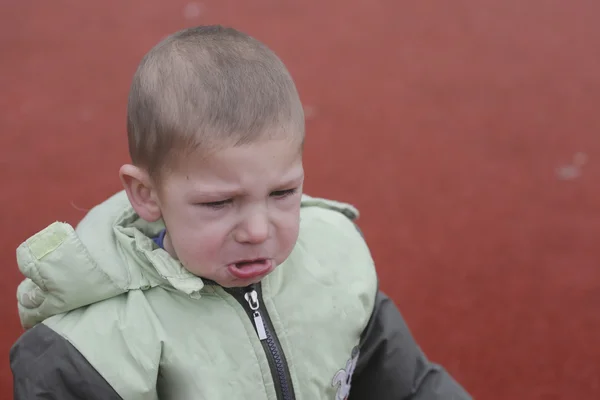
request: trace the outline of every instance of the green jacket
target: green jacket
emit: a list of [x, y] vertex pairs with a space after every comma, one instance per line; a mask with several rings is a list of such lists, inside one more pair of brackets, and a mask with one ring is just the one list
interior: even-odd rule
[[226, 289], [191, 274], [151, 240], [165, 226], [160, 222], [149, 224], [136, 215], [123, 191], [93, 209], [74, 230], [70, 225], [56, 222], [28, 239], [16, 250], [20, 270], [26, 277], [17, 290], [19, 313], [25, 332], [11, 350], [11, 366], [15, 381], [15, 399], [124, 399], [128, 400], [231, 399], [405, 399], [470, 398], [442, 368], [428, 362], [415, 344], [394, 305], [377, 290], [377, 278], [370, 252], [352, 220], [359, 215], [351, 205], [304, 196], [302, 202], [300, 236], [290, 257], [259, 284], [243, 289]]

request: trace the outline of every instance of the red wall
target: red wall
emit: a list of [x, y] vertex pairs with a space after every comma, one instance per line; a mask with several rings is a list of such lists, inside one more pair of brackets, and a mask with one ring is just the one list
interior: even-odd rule
[[21, 278], [15, 264], [15, 248], [22, 240], [56, 219], [76, 223], [86, 209], [118, 189], [117, 168], [127, 160], [124, 126], [126, 97], [130, 78], [141, 56], [162, 36], [191, 24], [220, 23], [237, 27], [267, 42], [285, 60], [295, 78], [308, 110], [307, 189], [310, 194], [354, 202], [362, 212], [361, 223], [379, 269], [383, 288], [397, 301], [420, 344], [431, 358], [442, 363], [479, 399], [588, 399], [600, 397], [600, 252], [597, 241], [600, 236], [600, 117], [597, 113], [600, 102], [600, 3], [596, 1], [520, 0], [428, 0], [416, 2], [393, 0], [257, 0], [253, 1], [209, 0], [195, 7], [180, 0], [107, 0], [102, 2], [11, 0], [2, 2], [0, 14], [0, 104], [1, 246], [0, 315], [0, 398], [9, 398], [12, 389], [7, 350], [21, 332], [16, 312], [15, 289]]

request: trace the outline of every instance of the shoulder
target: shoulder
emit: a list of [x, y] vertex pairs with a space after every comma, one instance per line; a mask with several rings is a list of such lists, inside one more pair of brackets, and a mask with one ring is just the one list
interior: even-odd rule
[[355, 222], [359, 214], [357, 209], [353, 205], [332, 200], [304, 196], [300, 218], [300, 232], [296, 247], [292, 255], [293, 263], [299, 265], [301, 269], [323, 281], [337, 282], [343, 286], [347, 284], [353, 285], [360, 280], [364, 286], [364, 290], [375, 295], [377, 284], [376, 271], [370, 250]]
[[[118, 343], [128, 338], [151, 339], [157, 339], [160, 328], [157, 318], [147, 298], [147, 292], [139, 289], [135, 289], [122, 294], [81, 307], [68, 312], [52, 316], [42, 321], [45, 325], [66, 338], [77, 347], [83, 350], [88, 347], [93, 348], [98, 342], [98, 337], [102, 337], [101, 341], [110, 342], [115, 342], [113, 348], [120, 352], [129, 352], [135, 348], [131, 345], [140, 346], [148, 342], [144, 340], [132, 342]], [[148, 291], [161, 290], [160, 288], [155, 288]]]
[[363, 253], [370, 258], [370, 253], [368, 247], [356, 222], [359, 216], [359, 211], [351, 204], [329, 199], [311, 197], [304, 195], [302, 201], [300, 220], [299, 244], [309, 245], [312, 248], [321, 247], [330, 251], [332, 248], [354, 246], [354, 251]]
[[364, 243], [364, 241], [356, 224], [360, 212], [351, 204], [329, 199], [319, 198], [303, 195], [301, 205], [300, 221], [301, 227], [301, 234], [307, 231], [314, 235], [318, 230], [324, 230], [324, 234], [336, 235], [336, 237], [340, 235], [344, 237], [348, 240], [357, 240]]
[[16, 399], [33, 399], [41, 393], [50, 393], [53, 397], [68, 400], [82, 399], [156, 398], [156, 382], [161, 356], [161, 344], [158, 331], [145, 307], [141, 290], [125, 294], [62, 314], [53, 316], [25, 331], [10, 349], [10, 365], [14, 378]]
[[[310, 310], [311, 318], [317, 325], [328, 326], [329, 333], [337, 332], [338, 341], [349, 340], [344, 356], [349, 353], [372, 315], [378, 284], [376, 270], [370, 251], [355, 222], [359, 212], [351, 205], [337, 201], [304, 197], [300, 217], [300, 233], [295, 247], [290, 256], [268, 279], [267, 289], [282, 299], [281, 304], [297, 304], [300, 295], [304, 310]], [[335, 326], [329, 326], [330, 321], [336, 321]]]
[[359, 218], [359, 213], [358, 209], [349, 203], [339, 201], [335, 200], [309, 196], [303, 193], [301, 201], [301, 215], [309, 216], [313, 215], [330, 216], [330, 217], [337, 216], [344, 216], [347, 220], [354, 221]]
[[52, 332], [53, 341], [67, 343], [71, 353], [79, 355], [90, 365], [122, 396], [126, 398], [127, 393], [143, 393], [153, 391], [162, 353], [162, 328], [143, 290], [133, 290], [124, 294], [64, 313], [50, 317], [31, 329], [36, 329], [40, 332]]

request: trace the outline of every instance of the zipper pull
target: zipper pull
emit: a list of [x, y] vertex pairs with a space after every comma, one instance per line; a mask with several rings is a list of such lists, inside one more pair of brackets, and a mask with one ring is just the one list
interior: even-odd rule
[[257, 291], [253, 289], [245, 293], [244, 297], [253, 312], [253, 317], [255, 326], [260, 340], [266, 340], [267, 336], [264, 323], [261, 315], [259, 309], [260, 304], [259, 304]]

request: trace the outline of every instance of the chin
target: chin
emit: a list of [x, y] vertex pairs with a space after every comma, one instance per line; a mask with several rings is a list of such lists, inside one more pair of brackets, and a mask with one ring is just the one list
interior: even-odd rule
[[231, 281], [226, 285], [220, 285], [226, 288], [241, 288], [254, 284], [258, 283], [264, 279], [268, 274], [267, 275], [255, 278], [244, 280], [239, 280]]
[[244, 279], [230, 279], [223, 282], [216, 282], [221, 286], [225, 288], [241, 288], [246, 287], [250, 285], [259, 283], [274, 271], [274, 267], [270, 272], [264, 275], [252, 278]]
[[237, 281], [239, 282], [230, 282], [226, 284], [221, 284], [222, 287], [226, 289], [231, 288], [231, 289], [236, 288], [243, 288], [258, 282], [246, 281], [248, 282], [243, 282]]

